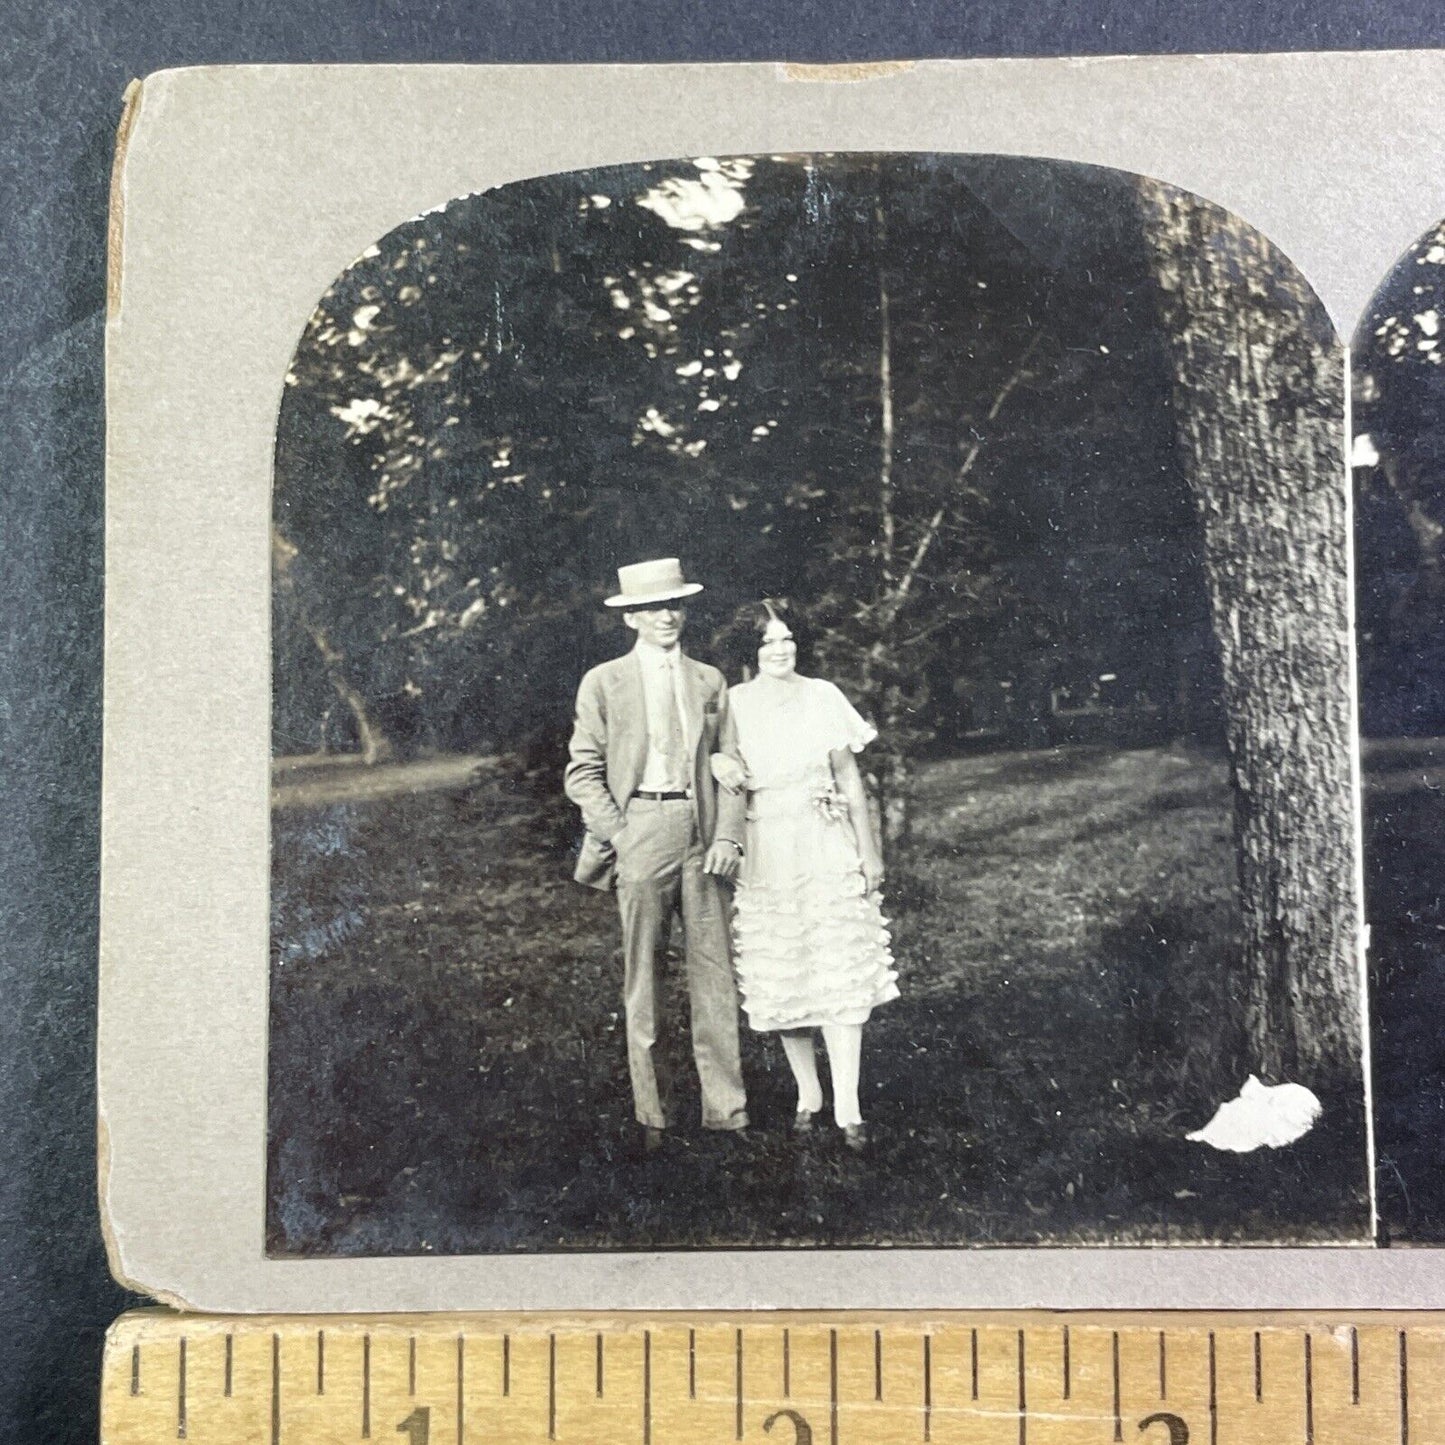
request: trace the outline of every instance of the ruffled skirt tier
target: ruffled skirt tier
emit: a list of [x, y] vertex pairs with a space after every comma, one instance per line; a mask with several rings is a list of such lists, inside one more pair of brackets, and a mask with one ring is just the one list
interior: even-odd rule
[[762, 1031], [864, 1023], [875, 1007], [899, 996], [887, 925], [877, 893], [868, 894], [850, 824], [845, 819], [826, 817], [805, 793], [799, 798], [767, 797], [765, 806], [750, 812], [744, 860], [736, 889], [735, 961], [743, 1004], [751, 1028]]

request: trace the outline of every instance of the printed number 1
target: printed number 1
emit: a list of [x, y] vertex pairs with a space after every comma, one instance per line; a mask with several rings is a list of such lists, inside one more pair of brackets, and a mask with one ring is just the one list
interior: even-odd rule
[[396, 1427], [398, 1433], [406, 1433], [409, 1438], [409, 1445], [429, 1445], [429, 1407], [418, 1407]]

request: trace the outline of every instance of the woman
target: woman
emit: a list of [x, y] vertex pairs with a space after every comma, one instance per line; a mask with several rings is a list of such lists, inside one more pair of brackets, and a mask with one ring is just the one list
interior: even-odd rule
[[797, 673], [798, 642], [786, 602], [770, 599], [740, 612], [736, 631], [754, 677], [729, 691], [731, 734], [745, 772], [722, 756], [714, 761], [720, 784], [748, 787], [749, 803], [745, 848], [736, 890], [735, 961], [745, 1010], [753, 1030], [778, 1032], [799, 1090], [794, 1130], [807, 1133], [823, 1103], [812, 1032], [821, 1028], [828, 1055], [835, 1118], [849, 1147], [861, 1153], [868, 1145], [858, 1097], [862, 1028], [875, 1006], [899, 996], [880, 897], [884, 869], [855, 755], [877, 735], [834, 684]]

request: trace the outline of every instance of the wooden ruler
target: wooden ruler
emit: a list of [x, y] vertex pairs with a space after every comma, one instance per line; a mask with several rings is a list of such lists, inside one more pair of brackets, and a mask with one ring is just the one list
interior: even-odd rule
[[101, 1441], [114, 1445], [182, 1439], [198, 1445], [315, 1445], [372, 1440], [416, 1445], [524, 1445], [549, 1441], [596, 1445], [947, 1445], [1105, 1445], [1126, 1441], [1152, 1445], [1445, 1445], [1445, 1316], [1370, 1315], [1351, 1320], [1299, 1315], [805, 1314], [547, 1316], [219, 1317], [146, 1310], [127, 1314], [110, 1330], [104, 1360]]

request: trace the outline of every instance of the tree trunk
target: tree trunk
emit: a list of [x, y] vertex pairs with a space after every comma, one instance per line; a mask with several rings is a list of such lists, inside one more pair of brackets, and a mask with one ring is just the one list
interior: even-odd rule
[[1143, 208], [1172, 349], [1179, 449], [1202, 519], [1213, 624], [1220, 644], [1244, 934], [1244, 1026], [1252, 1069], [1274, 1082], [1290, 1079], [1317, 1089], [1358, 1089], [1362, 1049], [1360, 903], [1356, 870], [1348, 578], [1348, 486], [1344, 410], [1347, 358], [1320, 303], [1296, 269], [1260, 233], [1221, 209], [1158, 182], [1141, 182]]
[[[886, 274], [880, 264], [878, 278], [879, 293], [880, 495], [879, 507], [880, 523], [879, 550], [881, 583], [880, 592], [885, 600], [892, 589], [894, 581], [895, 527], [893, 485], [894, 427], [890, 299]], [[886, 253], [886, 222], [880, 205], [876, 214], [880, 257]]]
[[1186, 742], [1193, 734], [1193, 700], [1192, 671], [1188, 654], [1184, 647], [1176, 643], [1174, 666], [1174, 684], [1169, 732], [1172, 740], [1176, 743]]
[[[878, 336], [878, 377], [880, 412], [877, 571], [872, 613], [876, 637], [865, 655], [864, 678], [882, 733], [882, 763], [878, 770], [878, 816], [881, 845], [886, 859], [907, 838], [910, 821], [910, 769], [899, 734], [902, 722], [897, 701], [898, 687], [886, 674], [896, 665], [897, 595], [897, 523], [893, 472], [895, 449], [894, 388], [892, 365], [892, 319], [887, 273], [880, 264], [878, 272], [879, 331]], [[886, 218], [880, 204], [875, 211], [879, 256], [886, 254]]]
[[352, 717], [357, 733], [362, 759], [367, 764], [390, 761], [395, 754], [392, 745], [371, 717], [365, 699], [345, 675], [345, 656], [332, 642], [325, 628], [315, 621], [300, 599], [291, 570], [298, 549], [274, 526], [272, 532], [273, 575], [278, 588], [291, 602], [301, 626], [318, 650], [328, 681]]
[[898, 847], [907, 843], [911, 829], [912, 816], [911, 807], [912, 772], [910, 758], [901, 750], [890, 750], [883, 763], [882, 769], [879, 824], [882, 847], [886, 858]]

